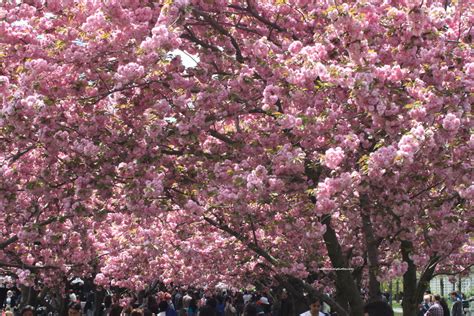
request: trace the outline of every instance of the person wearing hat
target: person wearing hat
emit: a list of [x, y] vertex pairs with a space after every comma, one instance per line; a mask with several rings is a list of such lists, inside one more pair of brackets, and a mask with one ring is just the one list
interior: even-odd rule
[[257, 307], [257, 315], [270, 315], [268, 314], [272, 311], [271, 310], [269, 301], [267, 297], [262, 296], [262, 297], [259, 298], [256, 305]]
[[11, 308], [15, 307], [16, 303], [15, 300], [14, 293], [12, 290], [8, 290], [6, 296], [5, 300], [3, 303], [3, 308]]

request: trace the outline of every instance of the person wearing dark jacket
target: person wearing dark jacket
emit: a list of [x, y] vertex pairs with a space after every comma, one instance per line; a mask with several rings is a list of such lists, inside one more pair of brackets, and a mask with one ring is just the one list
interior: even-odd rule
[[445, 299], [443, 298], [441, 298], [440, 301], [440, 305], [442, 306], [443, 310], [443, 316], [450, 316], [450, 313], [449, 308]]
[[393, 310], [392, 309], [388, 303], [383, 301], [377, 301], [366, 304], [364, 307], [364, 314], [370, 316], [393, 316], [394, 314]]
[[280, 316], [291, 315], [295, 314], [293, 311], [293, 306], [292, 302], [288, 296], [288, 293], [284, 290], [281, 294], [280, 299], [276, 301], [273, 307], [272, 315], [276, 316]]
[[458, 295], [457, 292], [452, 292], [451, 294], [451, 298], [453, 302], [451, 313], [451, 316], [464, 316], [463, 310], [462, 301]]

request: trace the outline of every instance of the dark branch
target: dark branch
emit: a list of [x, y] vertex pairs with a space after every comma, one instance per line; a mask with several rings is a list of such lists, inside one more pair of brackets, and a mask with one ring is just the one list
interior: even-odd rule
[[233, 145], [240, 143], [238, 142], [233, 140], [227, 136], [220, 133], [214, 130], [209, 130], [210, 135], [228, 144]]
[[244, 63], [244, 59], [242, 55], [240, 47], [235, 38], [223, 27], [214, 19], [207, 13], [196, 8], [192, 8], [193, 12], [197, 15], [202, 17], [206, 21], [217, 31], [223, 35], [227, 36], [230, 40], [236, 52], [236, 60], [240, 63]]
[[237, 10], [246, 11], [250, 13], [251, 15], [264, 24], [271, 28], [273, 28], [279, 31], [280, 32], [286, 32], [286, 30], [275, 23], [272, 22], [260, 15], [258, 13], [251, 3], [251, 1], [247, 0], [247, 7], [245, 8], [239, 6], [233, 5], [228, 6], [230, 7]]
[[215, 52], [220, 52], [220, 51], [217, 47], [206, 42], [198, 38], [192, 31], [189, 27], [185, 26], [185, 30], [189, 33], [185, 34], [182, 34], [181, 37], [182, 38], [189, 40], [207, 49], [209, 49]]
[[254, 243], [249, 241], [247, 237], [244, 236], [232, 229], [228, 225], [222, 224], [211, 218], [204, 216], [204, 220], [213, 226], [229, 234], [247, 246], [257, 254], [266, 259], [270, 263], [275, 266], [279, 266], [279, 261], [263, 249]]
[[10, 163], [13, 163], [19, 159], [24, 155], [30, 151], [37, 146], [33, 144], [32, 144], [22, 151], [20, 151], [16, 154], [11, 157], [10, 160], [11, 160]]

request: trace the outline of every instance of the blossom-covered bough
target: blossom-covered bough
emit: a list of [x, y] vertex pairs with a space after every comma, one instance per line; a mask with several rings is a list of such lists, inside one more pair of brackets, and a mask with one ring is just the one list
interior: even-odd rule
[[[32, 285], [36, 278], [48, 287], [63, 281], [64, 276], [97, 274], [96, 282], [140, 289], [155, 278], [184, 284], [211, 285], [221, 281], [240, 286], [252, 278], [267, 277], [288, 288], [296, 297], [304, 292], [327, 299], [341, 314], [362, 315], [363, 299], [361, 288], [369, 289], [369, 298], [375, 298], [382, 282], [402, 275], [404, 280], [403, 315], [413, 315], [429, 280], [437, 273], [459, 273], [468, 271], [473, 262], [469, 233], [472, 229], [473, 172], [472, 99], [474, 64], [472, 60], [473, 10], [470, 1], [278, 1], [224, 1], [220, 0], [166, 1], [112, 0], [102, 1], [5, 1], [0, 8], [0, 91], [3, 103], [0, 118], [0, 203], [1, 217], [0, 264], [7, 273], [17, 274], [22, 284]], [[334, 293], [331, 300], [322, 293]]]

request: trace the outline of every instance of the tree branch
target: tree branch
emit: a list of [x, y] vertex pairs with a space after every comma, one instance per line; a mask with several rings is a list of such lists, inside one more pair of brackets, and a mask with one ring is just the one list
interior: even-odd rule
[[232, 139], [225, 135], [221, 134], [218, 132], [214, 130], [209, 130], [210, 135], [230, 145], [235, 145], [240, 143], [240, 142], [232, 140]]
[[258, 246], [258, 243], [256, 233], [255, 227], [252, 217], [250, 216], [251, 229], [252, 229], [254, 244]]
[[[0, 243], [0, 250], [2, 250], [4, 249], [11, 244], [12, 244], [19, 240], [18, 235], [15, 235]], [[40, 227], [45, 226], [54, 222], [58, 220], [59, 219], [57, 216], [53, 216], [48, 219], [36, 224], [32, 224], [38, 227]], [[73, 216], [66, 216], [62, 218], [70, 218]]]
[[244, 63], [244, 59], [241, 52], [240, 46], [232, 35], [214, 19], [207, 13], [196, 8], [191, 9], [195, 15], [203, 17], [205, 21], [206, 21], [217, 31], [223, 35], [227, 36], [230, 40], [233, 47], [234, 47], [236, 56], [236, 60], [240, 63]]
[[36, 147], [36, 145], [34, 144], [32, 144], [22, 151], [20, 151], [16, 154], [11, 157], [10, 160], [11, 160], [10, 163], [13, 163], [19, 159], [24, 155]]
[[0, 262], [0, 267], [15, 268], [23, 269], [27, 269], [33, 271], [41, 270], [46, 269], [59, 269], [59, 267], [55, 266], [48, 265], [44, 266], [34, 266], [26, 264], [20, 263], [22, 264], [16, 263], [12, 263]]
[[213, 226], [220, 229], [234, 237], [241, 242], [246, 245], [257, 254], [266, 259], [270, 263], [275, 266], [280, 266], [280, 261], [272, 256], [262, 248], [254, 243], [249, 241], [248, 238], [235, 231], [228, 226], [224, 224], [218, 223], [217, 221], [206, 216], [204, 216], [204, 220]]
[[17, 235], [15, 235], [6, 240], [0, 243], [0, 250], [2, 250], [4, 249], [11, 244], [15, 243], [19, 239]]
[[424, 189], [410, 197], [410, 200], [412, 200], [416, 198], [422, 194], [434, 188], [440, 184], [442, 184], [444, 181], [444, 179]]
[[468, 266], [461, 270], [456, 272], [441, 272], [435, 273], [431, 276], [434, 277], [441, 275], [451, 275], [449, 276], [455, 275], [462, 274], [462, 273], [467, 271], [471, 269], [474, 265], [474, 263], [470, 264]]
[[182, 33], [181, 38], [187, 39], [203, 47], [211, 50], [215, 52], [220, 52], [220, 50], [215, 46], [207, 43], [197, 37], [188, 26], [184, 26], [185, 30], [189, 33], [185, 34], [183, 34]]
[[264, 24], [279, 31], [280, 32], [287, 32], [286, 30], [275, 23], [272, 22], [260, 15], [258, 13], [251, 3], [251, 0], [246, 0], [247, 6], [248, 7], [244, 8], [236, 5], [232, 5], [228, 6], [230, 7], [237, 10], [245, 11], [249, 12], [252, 16]]

